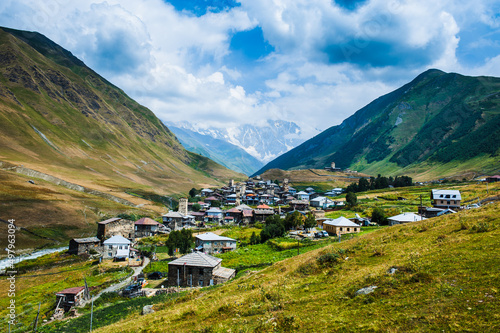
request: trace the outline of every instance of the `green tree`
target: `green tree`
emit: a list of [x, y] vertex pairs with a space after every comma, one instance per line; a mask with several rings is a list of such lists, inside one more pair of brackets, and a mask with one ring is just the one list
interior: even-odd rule
[[253, 245], [260, 243], [260, 237], [254, 232], [253, 232], [250, 238], [250, 244]]
[[221, 207], [221, 202], [219, 200], [215, 200], [211, 202], [211, 207]]
[[357, 203], [357, 197], [354, 192], [350, 192], [346, 194], [346, 201], [349, 207], [354, 207]]
[[201, 208], [201, 205], [197, 203], [195, 203], [194, 205], [193, 203], [192, 210], [195, 212], [199, 212]]
[[294, 228], [296, 228], [301, 225], [303, 225], [303, 220], [304, 220], [303, 216], [300, 212], [296, 211], [295, 211], [291, 214], [287, 214], [284, 220], [284, 226], [286, 230], [290, 230]]
[[308, 229], [311, 228], [318, 226], [315, 218], [313, 214], [309, 212], [304, 222], [304, 227]]
[[189, 196], [191, 197], [195, 197], [196, 195], [200, 193], [200, 191], [195, 188], [192, 188], [189, 192]]
[[381, 208], [376, 206], [372, 212], [371, 221], [379, 224], [380, 225], [386, 225], [388, 224], [388, 220], [385, 211]]

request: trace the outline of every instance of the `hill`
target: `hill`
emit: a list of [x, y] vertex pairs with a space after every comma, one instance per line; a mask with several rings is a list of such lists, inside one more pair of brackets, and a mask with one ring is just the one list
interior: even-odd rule
[[423, 73], [409, 83], [396, 90], [377, 99], [361, 109], [338, 125], [330, 128], [267, 164], [256, 175], [272, 168], [289, 169], [322, 168], [335, 161], [337, 167], [348, 168], [370, 174], [398, 175], [405, 174], [420, 180], [426, 180], [470, 172], [481, 174], [498, 171], [498, 157], [500, 145], [500, 79], [492, 77], [470, 77], [452, 73], [447, 73], [433, 69]]
[[205, 156], [218, 163], [232, 170], [248, 175], [252, 174], [263, 166], [263, 163], [261, 162], [241, 148], [221, 139], [214, 138], [209, 135], [203, 134], [187, 129], [168, 125], [169, 129], [173, 132], [185, 148], [189, 151]]
[[[127, 211], [154, 214], [166, 211], [162, 202], [173, 200], [164, 196], [175, 196], [189, 191], [192, 187], [217, 186], [231, 178], [244, 179], [244, 175], [236, 173], [202, 156], [186, 151], [167, 127], [148, 109], [134, 101], [122, 91], [97, 74], [69, 52], [38, 33], [0, 28], [0, 176], [2, 180], [0, 220], [15, 219], [18, 226], [26, 228], [32, 246], [47, 243], [46, 238], [60, 240], [69, 237], [88, 235], [95, 226], [94, 222], [104, 217]], [[0, 247], [6, 241], [2, 237]], [[28, 183], [32, 178], [36, 184]]]
[[[139, 330], [150, 332], [225, 332], [229, 330], [268, 332], [316, 332], [335, 331], [406, 332], [437, 331], [496, 332], [500, 327], [500, 318], [498, 314], [500, 282], [500, 258], [495, 254], [500, 242], [500, 202], [478, 209], [408, 224], [385, 228], [278, 262], [267, 268], [246, 275], [225, 285], [194, 290], [182, 297], [153, 305], [156, 313], [143, 316], [131, 313], [118, 323], [96, 330], [100, 332], [135, 332]], [[375, 285], [373, 294], [357, 295], [358, 290]]]

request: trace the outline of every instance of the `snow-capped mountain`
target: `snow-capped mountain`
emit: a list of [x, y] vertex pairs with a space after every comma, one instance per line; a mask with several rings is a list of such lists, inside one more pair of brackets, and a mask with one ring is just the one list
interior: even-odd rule
[[261, 162], [266, 163], [304, 142], [305, 140], [301, 138], [301, 130], [299, 126], [293, 122], [278, 120], [268, 120], [264, 126], [244, 124], [237, 127], [227, 128], [204, 128], [196, 124], [185, 122], [179, 122], [171, 123], [169, 125], [195, 132], [202, 135], [207, 135], [215, 139], [223, 140], [236, 146], [241, 148]]

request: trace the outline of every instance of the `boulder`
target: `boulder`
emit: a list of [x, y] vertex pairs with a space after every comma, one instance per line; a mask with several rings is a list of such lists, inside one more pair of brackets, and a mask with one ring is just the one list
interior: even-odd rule
[[366, 295], [372, 293], [378, 287], [376, 286], [370, 286], [363, 288], [356, 291], [356, 295]]
[[154, 305], [145, 305], [142, 310], [142, 315], [151, 314], [149, 313], [154, 313], [153, 306]]

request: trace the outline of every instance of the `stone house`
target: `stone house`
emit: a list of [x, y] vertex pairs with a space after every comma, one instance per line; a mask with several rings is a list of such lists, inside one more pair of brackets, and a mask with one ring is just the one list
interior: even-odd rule
[[118, 235], [128, 239], [132, 239], [135, 238], [134, 229], [134, 221], [129, 220], [116, 217], [117, 218], [112, 218], [104, 221], [98, 222], [97, 239], [98, 237], [101, 241], [110, 237]]
[[69, 245], [68, 253], [71, 254], [81, 255], [82, 254], [91, 254], [90, 251], [93, 250], [97, 252], [101, 252], [100, 241], [97, 237], [89, 237], [87, 238], [75, 238], [70, 240]]
[[236, 271], [232, 269], [221, 267], [222, 259], [218, 258], [199, 252], [193, 252], [168, 263], [168, 286], [193, 287], [201, 287], [219, 284], [234, 278]]
[[144, 217], [135, 222], [135, 236], [136, 238], [153, 236], [157, 234], [160, 230], [160, 229], [164, 227], [162, 224], [150, 218]]
[[79, 287], [74, 287], [65, 289], [56, 293], [56, 304], [59, 308], [63, 308], [65, 312], [66, 312], [74, 306], [78, 306], [84, 301], [89, 299], [90, 297], [88, 289], [84, 286]]

